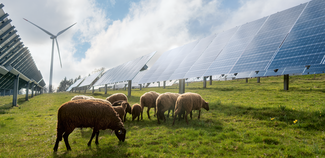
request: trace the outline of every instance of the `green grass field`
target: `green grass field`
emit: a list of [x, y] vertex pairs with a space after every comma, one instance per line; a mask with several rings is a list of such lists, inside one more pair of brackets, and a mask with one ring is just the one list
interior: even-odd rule
[[[320, 74], [314, 80], [314, 75], [300, 76], [290, 76], [290, 91], [283, 91], [283, 76], [275, 77], [261, 78], [261, 83], [256, 83], [256, 79], [249, 79], [249, 84], [244, 80], [222, 81], [215, 81], [204, 90], [202, 82], [190, 83], [186, 88], [186, 92], [192, 92], [199, 93], [208, 102], [210, 107], [209, 111], [202, 109], [200, 121], [197, 118], [198, 112], [194, 111], [192, 120], [189, 120], [189, 126], [184, 120], [178, 121], [172, 127], [172, 117], [168, 118], [166, 123], [157, 124], [157, 120], [153, 115], [153, 109], [150, 113], [153, 119], [149, 120], [145, 112], [142, 120], [132, 122], [129, 113], [125, 125], [127, 132], [125, 142], [119, 142], [115, 134], [111, 134], [111, 130], [100, 131], [99, 146], [95, 145], [94, 140], [91, 147], [86, 146], [92, 132], [91, 128], [75, 129], [69, 137], [72, 150], [68, 152], [63, 141], [60, 142], [58, 152], [54, 154], [53, 149], [56, 137], [57, 110], [61, 104], [68, 101], [74, 96], [81, 93], [66, 93], [44, 94], [35, 96], [24, 102], [24, 96], [20, 96], [18, 101], [19, 107], [11, 107], [12, 96], [0, 97], [0, 157], [201, 157], [325, 157], [325, 86], [324, 82], [325, 74]], [[141, 90], [137, 89], [132, 90], [132, 95], [129, 99], [130, 104], [139, 103], [140, 96], [148, 91], [156, 91], [160, 93], [169, 92], [178, 92], [177, 85], [165, 88], [145, 88]], [[127, 91], [121, 90], [117, 91], [110, 91], [106, 94], [97, 91], [93, 95], [90, 91], [85, 95], [91, 95], [97, 98], [105, 98], [114, 93], [121, 92], [127, 94]]]

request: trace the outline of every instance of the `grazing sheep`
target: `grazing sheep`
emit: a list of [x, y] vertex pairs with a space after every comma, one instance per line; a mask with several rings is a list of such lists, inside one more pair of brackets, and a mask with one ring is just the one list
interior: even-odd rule
[[160, 119], [163, 119], [165, 123], [166, 122], [166, 118], [165, 117], [164, 112], [168, 110], [168, 115], [167, 115], [169, 118], [169, 111], [172, 110], [174, 114], [174, 112], [175, 104], [177, 99], [180, 94], [176, 93], [172, 93], [166, 92], [168, 93], [161, 94], [156, 100], [157, 116], [158, 124], [160, 124]]
[[111, 129], [115, 131], [115, 135], [118, 137], [119, 141], [125, 142], [126, 129], [125, 131], [124, 125], [119, 117], [110, 104], [104, 102], [92, 100], [74, 100], [65, 103], [61, 105], [61, 106], [58, 110], [58, 114], [57, 119], [58, 117], [57, 128], [57, 137], [56, 142], [54, 147], [54, 151], [57, 151], [59, 143], [62, 139], [62, 134], [64, 139], [67, 150], [71, 150], [71, 148], [68, 141], [68, 137], [71, 132], [77, 127], [92, 127], [93, 129], [92, 135], [87, 145], [90, 146], [91, 142], [96, 134], [96, 140], [95, 142], [98, 146], [98, 140], [99, 130]]
[[105, 99], [112, 103], [116, 102], [114, 101], [123, 100], [128, 101], [127, 96], [125, 94], [121, 93], [117, 93], [113, 94]]
[[131, 109], [132, 113], [131, 111], [132, 115], [132, 122], [137, 116], [138, 120], [139, 121], [140, 114], [142, 110], [141, 106], [138, 104], [134, 104], [132, 107], [132, 111]]
[[199, 94], [195, 93], [184, 93], [178, 97], [175, 106], [175, 111], [173, 124], [173, 126], [175, 121], [176, 115], [177, 115], [184, 112], [185, 110], [185, 118], [188, 125], [187, 115], [191, 112], [190, 116], [192, 120], [192, 115], [191, 111], [194, 110], [199, 110], [198, 120], [200, 117], [201, 108], [207, 109], [206, 110], [208, 111], [209, 109], [208, 102], [205, 102], [204, 100]]
[[156, 114], [156, 99], [157, 99], [159, 95], [160, 94], [154, 91], [149, 91], [151, 92], [148, 92], [144, 94], [140, 97], [140, 104], [142, 109], [141, 114], [141, 121], [143, 118], [143, 113], [144, 107], [147, 107], [147, 113], [149, 120], [150, 118], [149, 111], [151, 107], [154, 108], [154, 117]]
[[124, 119], [122, 119], [124, 123], [126, 121], [126, 117], [127, 113], [131, 114], [131, 108], [130, 104], [126, 101], [122, 100], [117, 100], [119, 101], [115, 101], [112, 105], [115, 109], [116, 106], [122, 106], [125, 112], [124, 111], [125, 115], [124, 113]]
[[79, 95], [78, 95], [76, 96], [74, 96], [71, 100], [85, 99], [90, 99], [95, 97], [91, 96]]
[[110, 105], [112, 105], [111, 102], [108, 101], [103, 99], [97, 98], [89, 98], [91, 99], [86, 99], [88, 100], [99, 101], [107, 103]]

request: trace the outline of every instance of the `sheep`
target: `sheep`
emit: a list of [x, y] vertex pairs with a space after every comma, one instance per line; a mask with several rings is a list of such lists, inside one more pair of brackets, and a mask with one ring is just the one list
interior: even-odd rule
[[68, 141], [68, 137], [71, 132], [77, 127], [93, 127], [92, 135], [87, 145], [90, 146], [91, 142], [96, 134], [96, 140], [95, 142], [98, 146], [98, 140], [99, 130], [111, 129], [115, 131], [115, 134], [120, 141], [124, 142], [125, 140], [126, 131], [123, 123], [114, 110], [110, 104], [104, 102], [92, 100], [73, 100], [62, 104], [58, 110], [57, 119], [58, 117], [57, 128], [57, 136], [54, 148], [53, 148], [55, 153], [58, 149], [59, 141], [61, 141], [63, 135], [64, 140], [67, 150], [71, 150], [71, 148]]
[[75, 96], [70, 100], [86, 99], [95, 98], [92, 96], [78, 95], [77, 95]]
[[96, 98], [90, 98], [86, 100], [88, 100], [99, 101], [107, 103], [110, 105], [112, 105], [111, 102], [108, 101], [104, 99]]
[[160, 94], [154, 91], [149, 91], [151, 92], [148, 92], [144, 94], [140, 97], [141, 113], [141, 121], [143, 118], [143, 111], [144, 107], [147, 107], [147, 113], [149, 120], [150, 118], [149, 111], [151, 107], [154, 108], [154, 117], [156, 114], [156, 99], [157, 99], [159, 95]]
[[[131, 108], [130, 104], [126, 101], [122, 100], [117, 100], [119, 101], [115, 101], [112, 105], [115, 110], [117, 106], [118, 107], [122, 106], [121, 107], [123, 108], [124, 112], [124, 119], [120, 118], [123, 120], [124, 123], [126, 121], [126, 117], [127, 113], [131, 114]], [[121, 109], [119, 114], [123, 114], [122, 113]]]
[[164, 112], [168, 110], [168, 114], [167, 117], [169, 117], [169, 113], [171, 109], [174, 113], [175, 104], [177, 99], [180, 94], [176, 93], [170, 93], [168, 92], [160, 95], [159, 95], [157, 99], [156, 100], [157, 116], [158, 124], [160, 124], [160, 119], [163, 119], [165, 123], [166, 121], [166, 119], [164, 115]]
[[106, 100], [111, 101], [109, 102], [114, 103], [115, 101], [122, 100], [128, 101], [127, 96], [125, 94], [121, 93], [116, 93], [106, 98]]
[[132, 112], [132, 120], [133, 122], [136, 117], [138, 118], [138, 122], [139, 120], [140, 114], [142, 110], [141, 106], [138, 104], [134, 104], [132, 107], [131, 114]]
[[204, 100], [199, 94], [195, 93], [184, 93], [178, 97], [175, 106], [175, 111], [173, 124], [174, 126], [175, 119], [177, 114], [183, 113], [185, 110], [185, 118], [188, 125], [187, 115], [191, 112], [190, 116], [192, 120], [192, 110], [199, 110], [198, 120], [200, 117], [201, 108], [207, 109], [206, 110], [208, 111], [209, 109], [208, 102], [204, 101]]

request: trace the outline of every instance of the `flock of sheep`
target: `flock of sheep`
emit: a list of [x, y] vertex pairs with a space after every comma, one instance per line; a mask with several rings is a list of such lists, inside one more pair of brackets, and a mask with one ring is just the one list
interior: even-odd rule
[[150, 116], [149, 112], [150, 108], [154, 108], [154, 116], [157, 116], [158, 124], [160, 124], [160, 120], [166, 121], [164, 113], [168, 110], [167, 118], [172, 109], [174, 115], [173, 126], [177, 115], [180, 119], [182, 114], [188, 124], [187, 116], [189, 113], [192, 120], [192, 110], [199, 110], [198, 120], [200, 117], [201, 108], [209, 110], [208, 102], [206, 102], [198, 93], [186, 93], [182, 94], [174, 93], [165, 93], [161, 94], [151, 91], [142, 95], [140, 99], [140, 105], [136, 103], [131, 107], [128, 102], [127, 96], [122, 93], [116, 93], [106, 98], [106, 100], [97, 98], [90, 96], [79, 95], [74, 97], [69, 101], [61, 105], [58, 111], [57, 133], [57, 137], [53, 151], [57, 151], [59, 143], [63, 137], [67, 150], [71, 150], [68, 140], [69, 135], [75, 128], [90, 127], [94, 129], [87, 146], [90, 146], [93, 138], [96, 136], [95, 144], [98, 145], [98, 140], [99, 130], [111, 129], [111, 130], [115, 131], [115, 134], [120, 141], [124, 142], [125, 140], [126, 131], [124, 127], [124, 123], [126, 120], [126, 113], [131, 113], [133, 122], [136, 118], [139, 122], [140, 116], [142, 121], [143, 117], [143, 111], [144, 107], [147, 107], [147, 115], [150, 120]]

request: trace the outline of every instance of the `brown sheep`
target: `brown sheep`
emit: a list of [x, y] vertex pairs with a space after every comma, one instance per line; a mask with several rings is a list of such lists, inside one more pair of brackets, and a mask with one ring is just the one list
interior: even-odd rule
[[105, 99], [112, 103], [116, 102], [114, 101], [123, 100], [128, 101], [127, 96], [125, 94], [121, 93], [117, 93], [113, 94]]
[[57, 151], [59, 143], [62, 139], [62, 134], [64, 139], [67, 150], [71, 150], [71, 148], [68, 141], [68, 137], [71, 132], [77, 127], [92, 127], [93, 129], [92, 135], [87, 145], [90, 146], [91, 142], [96, 134], [96, 140], [95, 142], [98, 146], [98, 140], [99, 130], [111, 129], [115, 131], [115, 135], [117, 136], [120, 141], [124, 142], [125, 140], [126, 131], [124, 125], [119, 117], [110, 104], [104, 102], [91, 100], [73, 100], [62, 104], [58, 110], [58, 114], [57, 116], [58, 120], [57, 125], [57, 137], [56, 142], [54, 147], [54, 151]]
[[91, 96], [79, 95], [78, 95], [74, 96], [71, 100], [85, 99], [90, 99], [95, 97]]
[[136, 117], [138, 118], [138, 122], [139, 120], [140, 114], [142, 110], [141, 106], [138, 104], [134, 104], [132, 107], [132, 111], [131, 109], [132, 113], [131, 111], [132, 115], [132, 120], [133, 122]]
[[97, 98], [89, 98], [91, 99], [86, 99], [88, 100], [99, 101], [107, 103], [110, 105], [112, 105], [111, 102], [108, 101], [103, 99]]
[[124, 113], [124, 119], [120, 118], [123, 120], [124, 123], [126, 121], [126, 117], [127, 113], [131, 114], [131, 108], [130, 104], [126, 101], [122, 100], [117, 100], [119, 101], [115, 101], [112, 105], [114, 108], [118, 106], [122, 106], [125, 112]]
[[163, 119], [165, 123], [166, 122], [166, 118], [165, 117], [164, 112], [168, 110], [168, 115], [167, 115], [169, 118], [169, 111], [172, 110], [174, 114], [174, 112], [175, 104], [177, 99], [180, 94], [176, 93], [172, 93], [168, 92], [167, 93], [161, 94], [156, 100], [157, 116], [158, 124], [160, 124], [160, 119]]
[[149, 120], [150, 118], [149, 111], [151, 107], [154, 108], [154, 116], [156, 116], [156, 99], [157, 99], [159, 95], [160, 94], [154, 91], [149, 91], [151, 92], [148, 92], [144, 94], [140, 97], [140, 104], [142, 109], [141, 114], [141, 121], [143, 118], [143, 113], [144, 107], [147, 107], [147, 113]]
[[185, 110], [185, 118], [188, 125], [187, 115], [191, 112], [190, 116], [192, 120], [192, 115], [191, 111], [194, 110], [199, 110], [198, 120], [200, 117], [201, 108], [207, 109], [206, 110], [208, 111], [209, 109], [208, 102], [205, 102], [204, 100], [199, 94], [195, 93], [184, 93], [178, 97], [175, 106], [175, 111], [173, 124], [173, 126], [175, 121], [176, 115], [177, 115], [184, 112]]

